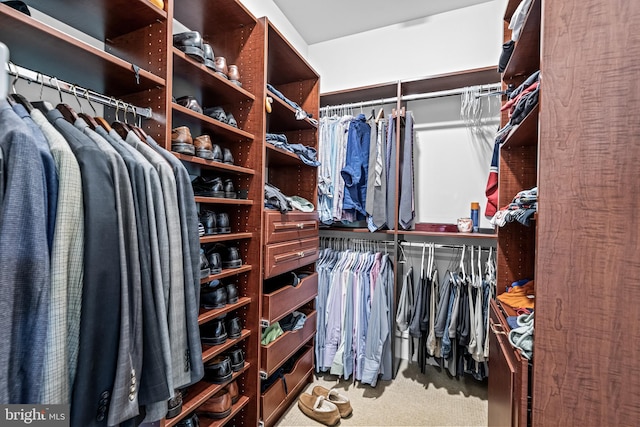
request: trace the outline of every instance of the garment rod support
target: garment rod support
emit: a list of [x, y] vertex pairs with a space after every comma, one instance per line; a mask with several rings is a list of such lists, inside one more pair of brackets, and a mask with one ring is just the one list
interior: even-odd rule
[[[56, 78], [18, 66], [14, 64], [8, 65], [7, 63], [8, 74], [21, 78], [33, 83], [42, 84], [48, 87], [63, 91], [70, 94], [84, 98], [88, 97], [90, 101], [96, 102], [114, 108], [122, 108], [124, 105], [126, 113], [135, 111], [135, 115], [148, 119], [152, 117], [152, 108], [139, 107], [93, 91], [60, 80]], [[79, 94], [78, 90], [82, 91]]]

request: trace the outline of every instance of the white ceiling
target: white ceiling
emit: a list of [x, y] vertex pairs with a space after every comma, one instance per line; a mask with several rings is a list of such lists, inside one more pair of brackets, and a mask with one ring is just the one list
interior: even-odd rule
[[493, 0], [320, 0], [273, 0], [307, 43], [309, 45], [373, 29], [417, 19], [473, 5], [487, 2]]

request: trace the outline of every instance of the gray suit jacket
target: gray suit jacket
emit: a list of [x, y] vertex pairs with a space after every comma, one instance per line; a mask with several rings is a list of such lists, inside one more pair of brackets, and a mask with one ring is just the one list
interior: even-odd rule
[[121, 315], [118, 361], [112, 401], [109, 408], [108, 425], [116, 425], [139, 414], [138, 401], [138, 382], [142, 368], [142, 316], [139, 254], [134, 202], [129, 173], [123, 160], [113, 147], [102, 137], [90, 128], [84, 120], [78, 118], [74, 125], [92, 140], [107, 157], [114, 179], [116, 202], [118, 214], [118, 235], [120, 251], [121, 277]]
[[47, 120], [39, 110], [35, 109], [30, 112], [32, 118], [42, 131], [50, 147], [59, 176], [58, 201], [51, 259], [51, 302], [46, 344], [44, 349], [45, 357], [43, 392], [42, 402], [46, 404], [61, 404], [70, 402], [70, 393], [76, 369], [79, 340], [80, 314], [82, 290], [84, 237], [84, 214], [81, 173], [78, 163], [66, 140]]
[[38, 151], [26, 125], [15, 113], [5, 100], [0, 102], [0, 147], [3, 151], [6, 183], [0, 214], [0, 344], [0, 403], [37, 403], [40, 397], [42, 382], [44, 354], [36, 344], [45, 342], [48, 319], [50, 278], [49, 273], [49, 254], [46, 236], [45, 205], [43, 200], [44, 188], [44, 171]]

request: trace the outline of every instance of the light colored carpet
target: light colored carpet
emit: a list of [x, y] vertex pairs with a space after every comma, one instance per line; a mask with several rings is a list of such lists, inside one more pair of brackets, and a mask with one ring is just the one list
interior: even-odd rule
[[[334, 387], [349, 397], [354, 411], [351, 417], [341, 420], [339, 426], [365, 426], [369, 427], [380, 426], [390, 427], [401, 426], [487, 426], [487, 389], [486, 382], [480, 382], [468, 376], [460, 379], [452, 379], [447, 374], [429, 366], [425, 374], [421, 374], [417, 365], [403, 362], [394, 381], [379, 381], [375, 388], [360, 384], [354, 385], [350, 381], [340, 380], [335, 376], [325, 375], [314, 378], [314, 383], [308, 385], [304, 392], [310, 393], [314, 385], [321, 385], [327, 388]], [[307, 417], [299, 409], [296, 401], [275, 426], [282, 427], [319, 426], [323, 425]]]

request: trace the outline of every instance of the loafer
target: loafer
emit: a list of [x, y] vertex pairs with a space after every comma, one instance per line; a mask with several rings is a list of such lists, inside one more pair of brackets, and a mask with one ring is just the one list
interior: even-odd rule
[[198, 413], [202, 416], [215, 419], [223, 419], [230, 415], [232, 410], [232, 400], [230, 395], [224, 388], [216, 393], [198, 408]]
[[225, 57], [215, 57], [214, 63], [215, 67], [215, 71], [226, 78], [228, 78], [228, 70], [227, 63]]
[[227, 123], [227, 116], [225, 112], [222, 108], [223, 107], [216, 106], [214, 107], [209, 107], [205, 109], [204, 110], [204, 114], [216, 120], [220, 121], [224, 123]]
[[220, 274], [222, 271], [222, 264], [221, 257], [220, 253], [214, 251], [207, 254], [207, 258], [209, 262], [209, 265], [211, 270], [211, 274], [215, 275], [216, 274]]
[[236, 65], [229, 65], [228, 68], [228, 77], [230, 81], [239, 86], [243, 86], [242, 85], [239, 80], [240, 80], [240, 76], [238, 68]]
[[225, 257], [222, 264], [224, 268], [238, 268], [242, 266], [242, 261], [240, 257], [238, 249], [235, 247], [229, 247], [226, 252]]
[[[200, 305], [207, 310], [223, 308], [227, 303], [227, 292], [226, 287], [220, 285], [219, 280], [214, 280], [205, 286], [201, 287]], [[225, 338], [226, 340], [226, 333]]]
[[230, 383], [224, 387], [224, 391], [225, 389], [229, 394], [231, 398], [232, 402], [232, 404], [234, 404], [238, 401], [240, 396], [238, 386], [236, 381], [235, 380]]
[[199, 221], [203, 224], [204, 234], [209, 235], [213, 235], [218, 234], [219, 230], [217, 223], [217, 219], [218, 215], [214, 212], [206, 210], [203, 210], [199, 217]]
[[168, 402], [168, 410], [166, 416], [167, 419], [173, 418], [179, 415], [182, 409], [183, 400], [181, 391], [176, 389], [174, 392], [174, 396]]
[[196, 196], [225, 198], [225, 193], [221, 178], [210, 178], [199, 176], [192, 181], [193, 192]]
[[223, 162], [226, 164], [234, 165], [234, 159], [232, 154], [229, 148], [224, 148], [223, 151]]
[[209, 363], [204, 366], [205, 372], [205, 380], [216, 384], [220, 384], [224, 383], [228, 381], [232, 378], [232, 374], [231, 363], [229, 356], [223, 355], [218, 355], [212, 359]]
[[195, 154], [195, 148], [193, 144], [192, 136], [190, 130], [187, 126], [182, 126], [176, 128], [172, 130], [171, 139], [172, 145], [171, 147], [172, 151], [177, 152], [182, 154], [193, 155]]
[[177, 425], [176, 423], [176, 427], [198, 427], [200, 426], [198, 417], [197, 417], [196, 413], [192, 414], [186, 418], [182, 419]]
[[210, 160], [214, 160], [214, 156], [212, 148], [212, 144], [210, 136], [205, 134], [206, 135], [201, 135], [195, 139], [193, 145], [195, 149], [196, 156], [205, 159]]
[[200, 248], [200, 279], [203, 279], [207, 277], [211, 274], [209, 264], [207, 259], [205, 255], [204, 249]]
[[238, 128], [238, 125], [236, 120], [232, 114], [233, 113], [227, 113], [227, 124], [228, 124], [233, 127]]
[[237, 286], [233, 283], [229, 283], [226, 285], [227, 301], [228, 304], [232, 304], [238, 302], [239, 299]]
[[215, 67], [214, 58], [215, 60], [214, 52], [212, 48], [208, 43], [204, 43], [203, 47], [204, 57], [204, 65], [209, 68], [215, 71]]
[[237, 196], [232, 179], [228, 178], [224, 180], [224, 197], [227, 198], [233, 198], [233, 199], [237, 198]]
[[202, 343], [209, 345], [219, 345], [225, 342], [228, 337], [223, 320], [218, 318], [219, 319], [214, 319], [201, 327], [201, 339]]
[[310, 418], [325, 425], [330, 426], [336, 425], [340, 420], [340, 414], [336, 405], [330, 402], [321, 396], [315, 396], [305, 393], [298, 398], [298, 406], [301, 411]]
[[240, 337], [242, 332], [242, 322], [239, 316], [235, 316], [226, 321], [226, 328], [229, 338], [234, 339]]
[[350, 401], [348, 397], [340, 393], [334, 389], [329, 390], [321, 386], [315, 386], [312, 391], [312, 396], [322, 396], [327, 400], [332, 403], [337, 407], [342, 418], [346, 418], [352, 414], [352, 407]]
[[223, 160], [223, 155], [219, 145], [215, 144], [213, 144], [212, 148], [213, 156], [213, 160], [217, 162], [222, 162]]
[[231, 232], [230, 228], [229, 219], [228, 215], [225, 213], [218, 213], [216, 219], [216, 221], [218, 225], [218, 230], [220, 234], [227, 234]]
[[244, 357], [244, 353], [241, 348], [234, 348], [229, 352], [229, 356], [231, 365], [232, 372], [238, 372], [244, 367], [245, 361]]
[[173, 35], [173, 42], [174, 46], [186, 54], [195, 59], [199, 62], [203, 63], [205, 58], [204, 55], [204, 46], [202, 38], [198, 31], [189, 31]]
[[196, 112], [202, 114], [203, 110], [196, 99], [192, 96], [182, 96], [184, 97], [177, 98], [176, 101], [177, 104]]

